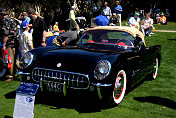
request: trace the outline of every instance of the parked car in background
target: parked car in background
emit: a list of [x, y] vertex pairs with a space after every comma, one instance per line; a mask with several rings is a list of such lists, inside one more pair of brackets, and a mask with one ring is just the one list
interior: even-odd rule
[[32, 50], [28, 52], [21, 58], [20, 63], [21, 69], [18, 73], [21, 77], [23, 81], [27, 82], [40, 84], [41, 91], [48, 92], [53, 92], [65, 96], [69, 94], [74, 91], [78, 92], [87, 93], [91, 93], [97, 96], [101, 99], [109, 100], [113, 103], [118, 104], [121, 102], [124, 97], [126, 90], [134, 86], [143, 79], [146, 75], [150, 75], [151, 79], [156, 79], [157, 74], [161, 59], [161, 53], [160, 55], [161, 46], [159, 45], [148, 47], [146, 46], [143, 34], [135, 28], [129, 27], [107, 26], [102, 26], [100, 27], [90, 28], [85, 31], [76, 46], [56, 47], [55, 46], [49, 47], [39, 48]]

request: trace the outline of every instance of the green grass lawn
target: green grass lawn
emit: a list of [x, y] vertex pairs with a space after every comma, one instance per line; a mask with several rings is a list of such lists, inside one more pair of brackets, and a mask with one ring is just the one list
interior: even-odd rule
[[[161, 55], [162, 53], [162, 61], [157, 78], [156, 80], [152, 81], [146, 81], [138, 87], [126, 95], [123, 100], [118, 106], [114, 107], [109, 107], [105, 105], [100, 106], [98, 105], [92, 105], [85, 104], [92, 99], [86, 98], [84, 103], [78, 101], [80, 100], [76, 100], [71, 97], [67, 97], [66, 99], [56, 99], [53, 101], [46, 100], [35, 104], [34, 115], [35, 118], [94, 118], [171, 118], [176, 118], [176, 33], [171, 33], [156, 32], [150, 37], [145, 37], [147, 46], [158, 45], [162, 45]], [[0, 118], [11, 118], [13, 115], [13, 111], [15, 100], [15, 91], [21, 82], [15, 81], [10, 82], [0, 81]], [[168, 30], [174, 30], [168, 25], [173, 23], [168, 23], [165, 28]], [[157, 26], [160, 30], [164, 28], [161, 26]], [[58, 101], [59, 104], [54, 103]], [[173, 22], [174, 27], [176, 26]], [[63, 101], [58, 100], [64, 100]]]
[[174, 22], [168, 22], [167, 25], [162, 25], [154, 24], [155, 29], [158, 30], [176, 30], [176, 23]]

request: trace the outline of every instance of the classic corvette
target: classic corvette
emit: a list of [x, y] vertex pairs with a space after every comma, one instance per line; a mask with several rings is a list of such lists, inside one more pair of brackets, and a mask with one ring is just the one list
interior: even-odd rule
[[126, 27], [110, 26], [103, 26], [87, 29], [83, 34], [76, 46], [51, 46], [40, 48], [35, 49], [28, 52], [21, 58], [20, 63], [21, 69], [18, 73], [22, 79], [22, 81], [34, 83], [39, 83], [41, 91], [55, 93], [64, 96], [68, 95], [71, 91], [84, 93], [85, 91], [91, 94], [97, 95], [99, 99], [111, 100], [112, 103], [119, 104], [124, 97], [126, 91], [130, 88], [135, 86], [139, 82], [147, 75], [152, 79], [156, 79], [157, 74], [161, 59], [160, 51], [162, 46], [158, 45], [149, 47], [146, 46], [143, 34], [135, 28]]

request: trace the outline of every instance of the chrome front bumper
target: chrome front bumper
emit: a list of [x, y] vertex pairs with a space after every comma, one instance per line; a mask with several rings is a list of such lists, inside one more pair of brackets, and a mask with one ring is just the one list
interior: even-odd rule
[[[96, 91], [98, 95], [99, 99], [102, 99], [102, 96], [101, 89], [104, 88], [102, 89], [107, 88], [114, 86], [112, 84], [108, 84], [94, 83], [89, 83], [89, 86], [85, 89], [86, 88], [81, 89], [80, 87], [79, 90], [89, 90], [90, 92], [94, 92]], [[26, 78], [27, 82], [32, 82], [30, 81], [32, 80], [31, 73], [25, 73], [21, 71], [20, 71], [16, 73], [16, 76], [20, 78], [22, 81], [22, 78], [26, 77], [24, 78]], [[66, 96], [67, 90], [68, 89], [75, 89], [75, 90], [79, 88], [69, 88], [70, 87], [66, 86], [66, 82], [65, 82], [63, 83], [62, 84], [62, 92], [64, 96]], [[42, 77], [39, 82], [41, 91], [43, 91], [43, 82]]]

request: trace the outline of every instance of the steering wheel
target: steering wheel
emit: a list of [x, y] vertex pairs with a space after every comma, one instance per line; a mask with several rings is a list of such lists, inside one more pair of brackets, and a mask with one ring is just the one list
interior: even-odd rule
[[128, 39], [121, 39], [119, 40], [115, 43], [123, 46], [127, 46], [134, 47], [134, 44]]

